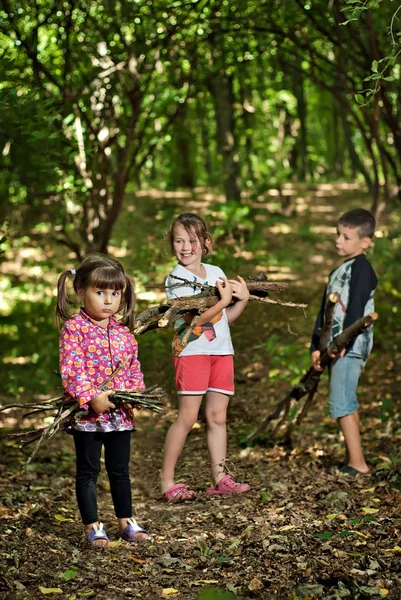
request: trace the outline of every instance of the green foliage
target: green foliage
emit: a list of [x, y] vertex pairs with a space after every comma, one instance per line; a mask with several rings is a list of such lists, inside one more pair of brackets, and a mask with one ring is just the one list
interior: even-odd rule
[[[200, 186], [213, 186], [219, 192], [235, 188], [246, 190], [250, 198], [262, 202], [267, 189], [295, 180], [321, 181], [362, 176], [375, 194], [373, 182], [389, 172], [389, 179], [397, 177], [401, 160], [395, 121], [400, 80], [398, 14], [395, 2], [348, 0], [339, 14], [337, 5], [320, 0], [310, 4], [270, 1], [189, 3], [182, 0], [172, 3], [164, 1], [106, 3], [95, 1], [53, 3], [49, 0], [25, 4], [12, 0], [1, 5], [0, 50], [4, 72], [0, 88], [1, 148], [0, 193], [5, 199], [0, 217], [13, 219], [13, 230], [52, 222], [48, 232], [79, 255], [91, 249], [106, 249], [124, 201], [125, 192], [134, 193], [143, 188], [198, 190]], [[217, 234], [228, 230], [242, 244], [254, 238], [253, 212], [247, 200], [216, 207], [221, 219]], [[379, 89], [382, 97], [380, 129], [371, 137], [377, 120], [372, 101]], [[222, 124], [217, 106], [223, 114], [232, 111], [231, 123]], [[211, 86], [219, 77], [225, 78], [228, 86]], [[373, 49], [385, 49], [382, 55]]]

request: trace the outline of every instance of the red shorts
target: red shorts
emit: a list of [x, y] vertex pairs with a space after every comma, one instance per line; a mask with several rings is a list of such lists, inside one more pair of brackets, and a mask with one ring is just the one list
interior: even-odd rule
[[229, 395], [234, 395], [234, 366], [233, 355], [188, 355], [190, 356], [174, 357], [173, 362], [175, 370], [175, 377], [177, 393], [183, 395], [203, 395], [208, 391], [214, 391]]

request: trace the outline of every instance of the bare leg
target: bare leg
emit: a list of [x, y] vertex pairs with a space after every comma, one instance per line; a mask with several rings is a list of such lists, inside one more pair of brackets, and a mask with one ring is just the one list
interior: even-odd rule
[[161, 477], [161, 488], [163, 494], [174, 485], [174, 476], [176, 464], [183, 449], [189, 432], [197, 420], [199, 410], [202, 400], [202, 396], [191, 396], [179, 395], [179, 412], [176, 420], [169, 429], [166, 438], [164, 450], [163, 463]]
[[226, 419], [229, 396], [220, 392], [208, 391], [206, 400], [207, 437], [208, 447], [211, 464], [212, 477], [214, 484], [218, 484], [225, 474], [225, 466], [227, 450], [227, 442]]
[[[346, 441], [345, 439], [345, 447], [344, 464], [347, 465], [350, 463], [350, 456]], [[354, 414], [355, 414], [357, 419], [358, 425], [358, 431], [360, 431], [360, 423], [359, 414], [357, 410]]]
[[340, 427], [344, 435], [345, 442], [348, 459], [348, 465], [363, 473], [369, 472], [369, 468], [365, 460], [362, 449], [360, 435], [360, 424], [358, 411], [351, 414], [338, 419]]

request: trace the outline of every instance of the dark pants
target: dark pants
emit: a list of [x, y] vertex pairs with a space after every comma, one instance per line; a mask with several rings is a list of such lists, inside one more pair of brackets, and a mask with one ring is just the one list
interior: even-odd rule
[[98, 521], [96, 485], [100, 469], [101, 450], [103, 445], [105, 450], [105, 463], [110, 483], [110, 487], [116, 518], [130, 518], [132, 514], [132, 500], [129, 473], [131, 431], [97, 432], [74, 431], [73, 433], [76, 451], [76, 496], [83, 523], [90, 524]]

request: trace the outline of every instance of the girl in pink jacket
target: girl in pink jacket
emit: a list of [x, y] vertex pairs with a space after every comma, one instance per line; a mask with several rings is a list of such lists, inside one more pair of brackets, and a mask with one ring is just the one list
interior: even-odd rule
[[[59, 276], [56, 315], [59, 322], [64, 321], [60, 335], [60, 369], [64, 391], [80, 404], [85, 413], [69, 422], [68, 431], [73, 434], [76, 452], [76, 496], [86, 534], [85, 541], [94, 548], [104, 548], [109, 543], [109, 539], [98, 517], [96, 487], [100, 466], [101, 449], [104, 445], [105, 464], [109, 479], [112, 498], [121, 538], [129, 542], [144, 541], [150, 538], [149, 533], [137, 524], [132, 515], [132, 500], [129, 470], [131, 432], [135, 429], [132, 409], [128, 404], [118, 408], [108, 399], [114, 390], [141, 390], [145, 388], [140, 365], [137, 355], [138, 345], [131, 331], [135, 301], [134, 282], [125, 272], [121, 264], [112, 257], [98, 253], [91, 253], [85, 256], [80, 266], [75, 270], [67, 270]], [[67, 294], [67, 280], [73, 276], [73, 287], [83, 305], [79, 312], [70, 317], [66, 306], [72, 303]], [[121, 321], [114, 318], [117, 313], [121, 313]]]

